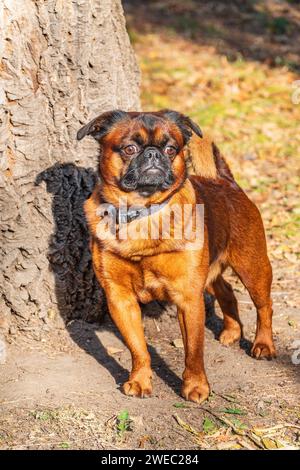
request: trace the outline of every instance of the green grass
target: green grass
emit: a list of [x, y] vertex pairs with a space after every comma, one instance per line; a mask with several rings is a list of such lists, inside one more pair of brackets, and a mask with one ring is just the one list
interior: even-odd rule
[[129, 414], [127, 410], [122, 410], [117, 417], [117, 424], [116, 422], [117, 433], [120, 438], [123, 438], [126, 432], [131, 430], [131, 420], [129, 416]]

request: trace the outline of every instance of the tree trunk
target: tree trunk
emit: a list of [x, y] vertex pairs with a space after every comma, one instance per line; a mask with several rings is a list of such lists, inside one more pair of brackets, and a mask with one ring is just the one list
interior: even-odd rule
[[77, 317], [88, 319], [100, 319], [102, 295], [93, 274], [88, 246], [88, 236], [82, 208], [84, 200], [89, 196], [96, 179], [97, 145], [89, 138], [77, 144], [75, 137], [78, 128], [99, 113], [115, 108], [127, 110], [139, 109], [139, 71], [129, 42], [120, 0], [1, 0], [0, 15], [0, 169], [1, 232], [0, 261], [0, 326], [7, 330], [12, 318], [24, 328], [60, 314], [65, 321]]

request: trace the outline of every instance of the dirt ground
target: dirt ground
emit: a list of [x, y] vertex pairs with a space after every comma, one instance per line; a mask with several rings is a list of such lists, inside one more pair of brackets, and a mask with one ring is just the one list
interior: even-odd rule
[[[172, 308], [149, 305], [144, 318], [146, 335], [153, 361], [154, 375], [154, 393], [152, 398], [139, 399], [123, 396], [119, 385], [126, 379], [130, 363], [130, 355], [109, 320], [103, 326], [74, 321], [66, 327], [57, 320], [49, 321], [42, 332], [28, 331], [10, 336], [7, 364], [1, 366], [0, 391], [0, 448], [21, 449], [194, 449], [219, 449], [300, 447], [300, 365], [292, 365], [292, 353], [297, 360], [297, 352], [293, 347], [294, 341], [300, 339], [299, 311], [294, 306], [287, 306], [286, 301], [297, 301], [299, 282], [294, 273], [281, 269], [275, 275], [284, 281], [281, 286], [275, 281], [273, 296], [275, 312], [274, 327], [278, 358], [273, 361], [257, 361], [249, 356], [249, 347], [255, 331], [255, 311], [249, 298], [239, 283], [233, 283], [239, 300], [242, 321], [245, 326], [245, 339], [233, 347], [223, 347], [216, 338], [221, 325], [219, 308], [209, 298], [206, 335], [206, 368], [213, 392], [210, 400], [201, 406], [184, 401], [179, 395], [184, 356], [182, 347], [174, 347], [173, 341], [180, 338], [179, 327]], [[153, 314], [165, 310], [158, 316]]]
[[220, 309], [208, 300], [205, 357], [207, 373], [213, 392], [209, 401], [201, 406], [186, 402], [179, 396], [184, 357], [182, 347], [174, 347], [174, 340], [180, 338], [179, 327], [172, 308], [150, 305], [144, 318], [146, 335], [153, 361], [154, 377], [154, 393], [152, 398], [142, 400], [123, 396], [119, 385], [126, 379], [130, 365], [130, 355], [108, 319], [104, 325], [89, 324], [79, 320], [66, 324], [51, 311], [42, 328], [31, 322], [21, 330], [10, 329], [7, 363], [0, 366], [0, 449], [7, 449], [250, 449], [300, 448], [300, 363], [300, 301], [299, 238], [300, 222], [299, 189], [300, 104], [292, 103], [293, 82], [299, 78], [299, 39], [300, 7], [294, 2], [277, 1], [216, 2], [167, 0], [140, 2], [124, 1], [130, 36], [137, 54], [142, 73], [142, 106], [147, 110], [168, 107], [177, 109], [190, 115], [200, 124], [203, 131], [212, 134], [228, 160], [238, 181], [260, 208], [266, 229], [270, 257], [273, 267], [274, 333], [278, 356], [274, 361], [256, 361], [249, 356], [250, 344], [254, 337], [256, 314], [248, 295], [238, 281], [228, 273], [238, 299], [245, 337], [240, 344], [227, 348], [216, 340], [221, 328]]

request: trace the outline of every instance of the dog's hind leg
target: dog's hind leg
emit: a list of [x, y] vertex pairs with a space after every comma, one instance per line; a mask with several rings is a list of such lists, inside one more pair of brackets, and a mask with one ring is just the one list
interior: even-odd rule
[[237, 300], [233, 292], [231, 285], [227, 282], [224, 279], [220, 274], [207, 290], [215, 296], [219, 304], [223, 314], [224, 318], [224, 326], [219, 338], [220, 342], [225, 345], [229, 345], [237, 341], [241, 338], [242, 334], [242, 324], [239, 317]]
[[257, 311], [257, 324], [255, 340], [251, 350], [252, 356], [258, 359], [264, 357], [269, 359], [276, 357], [276, 353], [273, 341], [272, 328], [272, 316], [273, 312], [272, 307], [271, 293], [272, 273], [272, 269], [267, 254], [260, 251], [260, 258], [256, 265], [256, 260], [243, 259], [244, 262], [234, 263], [230, 263], [248, 291]]

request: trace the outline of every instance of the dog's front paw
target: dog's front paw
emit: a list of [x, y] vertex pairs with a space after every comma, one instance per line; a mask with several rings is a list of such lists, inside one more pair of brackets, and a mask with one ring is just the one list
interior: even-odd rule
[[190, 379], [183, 383], [181, 394], [186, 400], [195, 402], [199, 404], [200, 404], [206, 400], [209, 396], [210, 390], [209, 385], [207, 381], [201, 381], [196, 379], [192, 380]]
[[151, 370], [141, 370], [133, 374], [132, 374], [129, 380], [123, 384], [123, 390], [126, 395], [131, 396], [143, 398], [150, 397], [152, 394], [152, 386], [151, 382], [152, 374]]
[[270, 360], [276, 357], [276, 351], [272, 340], [264, 341], [259, 339], [259, 338], [257, 339], [256, 339], [251, 350], [251, 354], [254, 358], [258, 359], [265, 358]]

